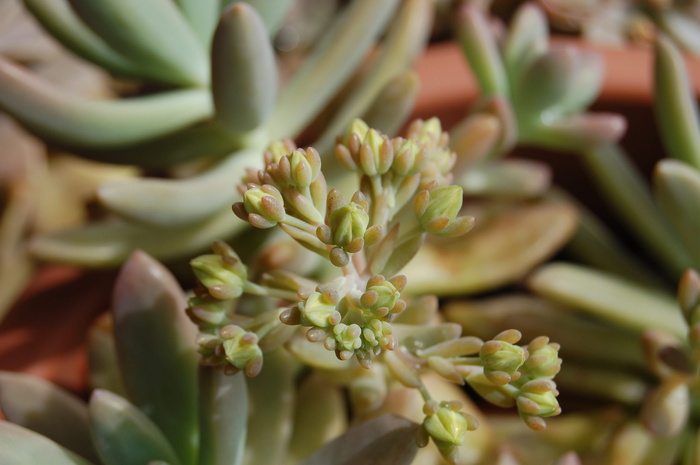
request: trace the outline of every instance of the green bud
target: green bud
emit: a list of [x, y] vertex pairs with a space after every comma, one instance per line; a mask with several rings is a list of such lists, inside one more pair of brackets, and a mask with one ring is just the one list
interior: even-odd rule
[[197, 279], [208, 291], [211, 296], [220, 300], [228, 300], [236, 298], [242, 294], [244, 284], [247, 278], [244, 267], [242, 273], [240, 266], [233, 269], [231, 265], [227, 264], [221, 255], [209, 254], [200, 256], [190, 261], [190, 265]]
[[343, 144], [347, 145], [351, 136], [356, 135], [359, 141], [363, 141], [365, 138], [370, 128], [362, 119], [356, 118], [350, 124], [345, 134], [342, 139]]
[[333, 327], [333, 332], [335, 336], [336, 344], [336, 350], [346, 350], [352, 352], [362, 346], [362, 331], [359, 325], [355, 324], [348, 325], [340, 323]]
[[354, 202], [350, 203], [331, 211], [329, 217], [332, 236], [332, 244], [340, 247], [346, 249], [354, 239], [363, 238], [369, 222], [369, 216], [363, 207]]
[[426, 162], [426, 152], [422, 150], [418, 143], [413, 140], [403, 140], [399, 146], [395, 148], [396, 155], [395, 155], [392, 168], [395, 173], [401, 176], [411, 176], [420, 172], [423, 168]]
[[187, 313], [191, 320], [201, 329], [208, 329], [221, 326], [228, 321], [226, 314], [228, 307], [227, 303], [221, 300], [210, 300], [199, 297], [193, 297], [188, 300], [188, 306]]
[[309, 148], [305, 151], [295, 150], [288, 156], [290, 167], [290, 175], [294, 186], [301, 187], [307, 187], [318, 178], [321, 167], [321, 160], [317, 151], [313, 148]]
[[559, 344], [550, 343], [548, 338], [542, 336], [533, 340], [528, 346], [529, 357], [524, 363], [521, 371], [530, 379], [551, 379], [560, 371], [562, 360], [558, 355]]
[[441, 124], [439, 119], [434, 117], [426, 121], [418, 120], [413, 122], [409, 128], [408, 133], [408, 138], [415, 140], [424, 145], [437, 145], [443, 136]]
[[366, 291], [363, 296], [360, 302], [373, 312], [381, 308], [385, 308], [391, 311], [394, 307], [400, 297], [400, 292], [392, 282], [383, 278], [382, 276], [378, 275], [371, 278], [368, 282]]
[[394, 156], [394, 150], [393, 146], [387, 137], [376, 130], [370, 129], [367, 133], [362, 143], [359, 153], [359, 163], [364, 173], [370, 176], [381, 175], [387, 172], [390, 168], [392, 164]]
[[336, 304], [330, 301], [321, 292], [315, 291], [305, 300], [299, 303], [298, 307], [301, 313], [301, 324], [304, 326], [311, 326], [321, 328], [325, 328], [332, 325], [330, 319], [337, 311]]
[[239, 370], [245, 370], [248, 376], [254, 376], [258, 374], [262, 365], [262, 351], [258, 345], [258, 336], [254, 333], [248, 332], [238, 326], [230, 325], [221, 329], [221, 335], [224, 340], [222, 344], [225, 352], [226, 360]]
[[546, 380], [534, 380], [525, 384], [520, 388], [520, 392], [516, 400], [517, 407], [520, 413], [524, 418], [531, 417], [537, 417], [544, 418], [554, 416], [562, 412], [556, 397], [557, 392], [553, 382]]
[[264, 229], [269, 228], [274, 226], [285, 217], [284, 201], [280, 193], [275, 187], [268, 185], [263, 185], [250, 188], [244, 192], [244, 207], [249, 216], [249, 220], [253, 226]]
[[414, 211], [419, 222], [425, 231], [431, 234], [443, 237], [454, 237], [466, 233], [473, 225], [473, 218], [469, 217], [456, 218], [463, 203], [463, 189], [459, 186], [447, 186], [429, 190], [422, 190], [416, 197], [414, 203]]
[[431, 415], [427, 415], [423, 422], [423, 426], [435, 443], [439, 449], [445, 449], [450, 447], [464, 445], [465, 435], [468, 430], [475, 429], [476, 425], [469, 421], [465, 415], [460, 412], [455, 410], [452, 404], [443, 401], [439, 405], [435, 413]]
[[524, 349], [521, 347], [504, 341], [496, 340], [492, 340], [484, 343], [480, 350], [479, 355], [484, 367], [484, 375], [491, 381], [499, 385], [504, 385], [511, 381], [515, 374], [525, 361], [526, 357]]
[[296, 144], [290, 139], [281, 139], [270, 143], [264, 153], [264, 157], [265, 165], [269, 165], [275, 163], [279, 163], [280, 159], [290, 153], [296, 149]]

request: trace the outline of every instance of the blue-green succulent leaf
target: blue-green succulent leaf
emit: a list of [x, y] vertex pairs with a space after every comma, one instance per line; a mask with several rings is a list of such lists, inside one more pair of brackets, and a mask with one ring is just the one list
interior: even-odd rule
[[106, 42], [118, 52], [163, 82], [188, 86], [203, 86], [209, 82], [208, 56], [205, 49], [182, 14], [172, 0], [100, 0], [69, 0], [72, 6], [83, 21]]
[[539, 7], [533, 3], [523, 3], [516, 12], [509, 29], [504, 43], [503, 58], [508, 74], [511, 86], [521, 78], [524, 71], [531, 65], [534, 60], [547, 51], [549, 39], [549, 30], [546, 17]]
[[215, 109], [215, 116], [231, 133], [244, 133], [252, 130], [264, 123], [274, 106], [277, 94], [278, 78], [274, 51], [263, 22], [255, 9], [245, 3], [235, 3], [223, 13], [213, 38], [212, 47], [212, 91]]
[[202, 43], [205, 49], [209, 49], [211, 39], [221, 12], [220, 0], [176, 0], [181, 11]]
[[393, 415], [387, 414], [358, 424], [336, 439], [328, 443], [298, 465], [349, 465], [353, 464], [376, 465], [407, 465], [411, 464], [417, 452], [416, 439], [420, 425], [403, 418]]
[[655, 197], [660, 208], [681, 239], [693, 261], [693, 268], [700, 270], [700, 172], [690, 165], [678, 160], [666, 159], [658, 163], [655, 169], [654, 178]]
[[39, 136], [55, 142], [87, 148], [100, 148], [126, 145], [140, 142], [176, 131], [211, 115], [213, 111], [210, 94], [204, 90], [176, 90], [156, 95], [118, 100], [101, 100], [78, 97], [67, 94], [41, 80], [28, 71], [0, 57], [0, 106]]
[[143, 74], [139, 68], [109, 46], [94, 32], [85, 25], [75, 13], [67, 0], [25, 0], [24, 4], [45, 29], [56, 39], [69, 49], [78, 55], [116, 74], [124, 76], [147, 78], [147, 74]]
[[88, 337], [88, 354], [89, 374], [90, 384], [93, 389], [103, 389], [107, 390], [126, 398], [126, 392], [118, 365], [116, 350], [116, 344], [114, 339], [112, 319], [110, 314], [105, 314], [96, 321], [89, 330]]
[[273, 139], [293, 136], [306, 126], [345, 82], [356, 68], [375, 39], [380, 33], [399, 3], [398, 0], [358, 0], [351, 3], [341, 15], [326, 28], [328, 32], [320, 40], [320, 45], [314, 49], [304, 63], [282, 90], [276, 107], [270, 120], [270, 132]]
[[458, 28], [457, 32], [459, 43], [479, 84], [482, 95], [487, 96], [500, 96], [509, 95], [508, 81], [504, 65], [494, 36], [487, 19], [475, 6], [464, 4], [458, 14]]
[[88, 420], [88, 413], [86, 404], [76, 396], [42, 379], [18, 373], [8, 372], [0, 372], [0, 407], [7, 420], [43, 435], [64, 447], [92, 461], [98, 461], [98, 457], [90, 440]]
[[700, 120], [694, 94], [691, 88], [682, 56], [668, 38], [660, 37], [657, 41], [655, 49], [655, 105], [658, 123], [661, 130], [663, 143], [670, 156], [693, 165], [696, 169], [700, 169]]
[[42, 435], [17, 425], [0, 420], [0, 463], [7, 465], [45, 464], [58, 465], [91, 465], [93, 464]]
[[242, 461], [246, 439], [248, 416], [248, 394], [244, 372], [240, 372], [232, 376], [228, 376], [219, 370], [215, 370], [210, 367], [201, 367], [199, 373], [200, 385], [200, 421], [201, 431], [199, 463], [210, 465], [239, 465]]
[[93, 440], [103, 461], [107, 465], [142, 465], [153, 460], [164, 460], [174, 465], [180, 463], [173, 449], [164, 435], [148, 417], [125, 399], [115, 394], [105, 390], [95, 390], [92, 394], [89, 404], [90, 421]]
[[133, 219], [143, 223], [165, 227], [190, 225], [195, 222], [203, 221], [224, 210], [230, 210], [230, 205], [240, 198], [235, 186], [247, 168], [256, 168], [262, 165], [262, 146], [255, 149], [245, 149], [234, 153], [225, 158], [212, 168], [198, 175], [183, 179], [136, 179], [105, 183], [98, 190], [98, 197], [105, 206], [126, 218]]
[[294, 5], [295, 0], [248, 0], [247, 3], [256, 9], [260, 15], [267, 29], [269, 36], [273, 37], [281, 27], [286, 16]]
[[197, 388], [197, 366], [198, 356], [195, 344], [195, 327], [186, 316], [184, 310], [187, 306], [184, 294], [172, 274], [161, 264], [142, 251], [135, 251], [124, 265], [115, 284], [113, 303], [114, 331], [120, 369], [130, 401], [148, 416], [163, 432], [175, 450], [183, 465], [195, 463], [198, 437]]

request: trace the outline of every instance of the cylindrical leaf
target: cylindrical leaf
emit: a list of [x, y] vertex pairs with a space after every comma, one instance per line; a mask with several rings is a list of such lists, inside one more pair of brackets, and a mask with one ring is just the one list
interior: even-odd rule
[[32, 431], [5, 421], [0, 421], [0, 463], [7, 465], [45, 464], [58, 465], [91, 465], [93, 464], [45, 437]]

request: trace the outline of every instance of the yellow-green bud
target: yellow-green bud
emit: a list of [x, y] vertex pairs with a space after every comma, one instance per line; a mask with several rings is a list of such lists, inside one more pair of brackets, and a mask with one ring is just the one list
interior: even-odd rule
[[329, 218], [332, 235], [332, 244], [340, 247], [344, 249], [348, 247], [352, 241], [358, 238], [363, 238], [369, 222], [369, 216], [363, 207], [353, 201], [330, 212]]
[[277, 163], [279, 162], [281, 158], [290, 153], [296, 149], [296, 144], [290, 139], [281, 139], [270, 143], [264, 153], [264, 160], [266, 165]]
[[350, 138], [353, 134], [356, 135], [359, 141], [363, 141], [365, 138], [370, 128], [362, 119], [356, 118], [350, 124], [341, 142], [346, 145], [348, 144]]
[[246, 211], [249, 215], [249, 220], [253, 226], [264, 229], [269, 228], [274, 226], [285, 217], [284, 202], [283, 198], [279, 191], [274, 187], [269, 185], [263, 185], [250, 188], [243, 195], [244, 199], [243, 203]]
[[305, 151], [295, 150], [288, 156], [289, 159], [291, 180], [296, 187], [307, 187], [316, 180], [319, 174], [321, 166], [321, 160], [317, 151], [313, 148], [309, 148]]
[[415, 140], [424, 145], [430, 145], [437, 144], [441, 139], [443, 134], [441, 124], [439, 119], [434, 117], [426, 121], [422, 121], [418, 120], [411, 124], [408, 133], [408, 137]]
[[333, 327], [333, 332], [335, 336], [336, 344], [336, 350], [342, 350], [353, 351], [360, 348], [362, 345], [362, 331], [359, 325], [355, 324], [348, 325], [340, 323]]
[[526, 357], [524, 349], [522, 347], [503, 341], [495, 340], [485, 342], [481, 347], [479, 355], [484, 367], [484, 374], [488, 379], [496, 384], [501, 385], [507, 384], [525, 361]]
[[370, 279], [366, 290], [361, 301], [371, 312], [381, 308], [387, 308], [390, 312], [400, 297], [400, 292], [391, 281], [383, 279], [384, 278], [378, 275]]
[[395, 150], [396, 153], [393, 162], [392, 168], [395, 173], [401, 176], [411, 176], [420, 172], [427, 161], [426, 154], [415, 140], [403, 140], [399, 146]]
[[554, 416], [560, 413], [561, 409], [556, 398], [556, 390], [553, 383], [547, 380], [535, 380], [527, 383], [520, 388], [520, 393], [515, 401], [522, 416], [535, 416], [543, 418]]
[[443, 237], [454, 237], [466, 233], [473, 225], [473, 218], [469, 217], [456, 218], [463, 203], [463, 189], [459, 186], [446, 186], [434, 189], [430, 191], [426, 190], [419, 192], [414, 201], [414, 211], [419, 222], [425, 231], [431, 234]]
[[465, 435], [468, 430], [472, 430], [476, 428], [475, 420], [469, 419], [463, 414], [455, 409], [453, 404], [442, 401], [436, 411], [433, 415], [427, 415], [423, 422], [423, 426], [435, 443], [439, 449], [444, 449], [462, 445], [465, 439]]
[[543, 336], [535, 339], [528, 345], [529, 356], [523, 365], [522, 370], [523, 374], [529, 378], [534, 379], [543, 379], [552, 378], [560, 371], [562, 360], [558, 355], [559, 344], [550, 343], [548, 338]]
[[370, 129], [367, 133], [362, 143], [359, 153], [359, 163], [364, 173], [370, 176], [381, 175], [387, 172], [391, 167], [394, 156], [394, 151], [393, 146], [387, 137], [376, 130]]
[[239, 370], [245, 370], [247, 375], [254, 376], [259, 372], [262, 364], [262, 351], [258, 345], [258, 339], [256, 333], [248, 332], [236, 325], [229, 325], [221, 329], [221, 335], [224, 340], [222, 344], [225, 352], [226, 360]]
[[234, 269], [225, 262], [220, 255], [210, 254], [200, 256], [190, 261], [190, 265], [197, 279], [202, 285], [206, 287], [210, 295], [215, 298], [221, 300], [227, 300], [239, 297], [243, 291], [243, 287], [247, 277], [245, 272], [245, 268], [237, 267]]
[[301, 313], [301, 324], [304, 326], [312, 326], [320, 328], [325, 328], [332, 325], [331, 319], [337, 311], [336, 304], [327, 299], [322, 292], [314, 291], [306, 300], [299, 303], [298, 308]]
[[226, 315], [226, 311], [228, 307], [227, 303], [221, 300], [209, 300], [198, 297], [193, 297], [188, 300], [188, 306], [187, 313], [190, 318], [200, 329], [217, 327], [222, 325], [229, 320]]

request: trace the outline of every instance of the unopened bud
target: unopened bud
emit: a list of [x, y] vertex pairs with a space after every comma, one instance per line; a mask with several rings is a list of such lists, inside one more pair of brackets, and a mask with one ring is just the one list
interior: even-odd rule
[[314, 291], [306, 300], [299, 303], [298, 307], [301, 313], [301, 324], [304, 326], [312, 326], [320, 328], [325, 328], [332, 325], [331, 320], [336, 312], [336, 304], [327, 298], [322, 292]]
[[221, 300], [228, 300], [236, 298], [242, 294], [246, 276], [245, 271], [240, 273], [240, 268], [233, 269], [224, 260], [220, 255], [210, 254], [197, 257], [189, 262], [197, 280], [206, 287], [210, 295], [215, 298]]

